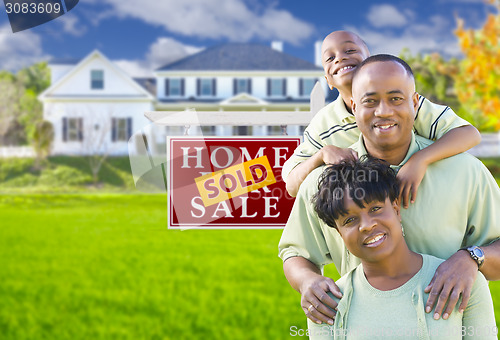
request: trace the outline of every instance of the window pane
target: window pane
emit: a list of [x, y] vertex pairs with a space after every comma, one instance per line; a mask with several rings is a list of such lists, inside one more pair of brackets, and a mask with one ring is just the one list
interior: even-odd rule
[[252, 126], [233, 126], [233, 135], [238, 136], [252, 135], [252, 130], [253, 132]]
[[173, 96], [180, 96], [181, 94], [181, 83], [180, 79], [170, 79], [169, 83], [170, 87], [169, 89], [170, 91], [170, 95]]
[[203, 135], [206, 136], [214, 136], [215, 134], [215, 126], [202, 126], [201, 129]]
[[283, 80], [281, 79], [272, 79], [271, 82], [271, 96], [282, 96], [283, 94]]
[[204, 96], [212, 96], [212, 79], [201, 79], [201, 95]]
[[102, 70], [91, 70], [91, 88], [94, 89], [103, 89], [104, 85], [104, 71]]
[[248, 93], [249, 92], [248, 87], [248, 79], [238, 79], [236, 85], [237, 83], [237, 93], [241, 93], [244, 92]]
[[128, 123], [127, 118], [117, 118], [116, 121], [116, 130], [115, 132], [117, 141], [127, 141], [127, 133]]
[[303, 95], [305, 96], [309, 96], [316, 82], [316, 79], [312, 78], [308, 78], [310, 79], [303, 79]]
[[67, 137], [68, 141], [77, 141], [79, 140], [78, 135], [78, 118], [68, 118], [68, 124]]

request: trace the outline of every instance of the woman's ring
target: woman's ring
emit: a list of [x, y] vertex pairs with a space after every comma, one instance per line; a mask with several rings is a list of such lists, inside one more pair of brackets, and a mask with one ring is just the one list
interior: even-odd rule
[[308, 308], [307, 310], [310, 312], [311, 312], [311, 308], [315, 307], [311, 304]]

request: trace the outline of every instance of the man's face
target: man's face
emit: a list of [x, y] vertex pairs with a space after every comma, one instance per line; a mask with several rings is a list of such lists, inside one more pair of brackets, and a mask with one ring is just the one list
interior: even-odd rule
[[346, 88], [350, 91], [352, 80], [352, 72], [356, 66], [370, 55], [366, 47], [359, 37], [349, 32], [342, 31], [338, 31], [332, 33], [325, 38], [322, 45], [322, 63], [328, 84], [339, 89]]
[[418, 106], [418, 95], [415, 91], [414, 80], [399, 63], [391, 61], [373, 62], [364, 66], [354, 80], [352, 90], [352, 109], [358, 126], [363, 136], [367, 148], [372, 147], [378, 150], [390, 150], [408, 144], [411, 139], [411, 132], [415, 117], [415, 113]]

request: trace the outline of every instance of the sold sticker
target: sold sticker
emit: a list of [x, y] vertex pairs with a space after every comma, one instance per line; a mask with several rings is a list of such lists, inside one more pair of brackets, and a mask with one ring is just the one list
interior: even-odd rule
[[244, 194], [276, 183], [276, 180], [269, 162], [267, 156], [262, 156], [227, 168], [216, 172], [195, 178], [195, 181], [202, 200], [206, 207]]

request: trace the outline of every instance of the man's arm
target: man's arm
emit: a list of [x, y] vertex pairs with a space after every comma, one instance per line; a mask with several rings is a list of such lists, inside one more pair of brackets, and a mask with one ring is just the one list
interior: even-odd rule
[[432, 163], [468, 150], [481, 142], [481, 135], [475, 127], [471, 125], [466, 125], [461, 127], [453, 128], [429, 146], [415, 153], [403, 166], [398, 173], [398, 178], [401, 182], [400, 191], [400, 200], [403, 207], [408, 208], [411, 199], [411, 204], [415, 201], [418, 189], [427, 168]]
[[[472, 287], [476, 278], [478, 270], [477, 263], [473, 260], [468, 252], [464, 250], [460, 250], [438, 267], [434, 276], [430, 283], [424, 291], [430, 294], [426, 304], [426, 312], [430, 312], [437, 300], [434, 316], [437, 320], [442, 315], [446, 320], [453, 310], [459, 299], [462, 295], [462, 301], [459, 307], [459, 311], [464, 311], [467, 306], [470, 296]], [[500, 239], [487, 246], [481, 247], [485, 254], [485, 260], [483, 264], [479, 269], [486, 279], [492, 281], [500, 280]], [[447, 300], [448, 305], [442, 313]]]
[[481, 247], [485, 254], [485, 260], [483, 264], [480, 269], [481, 273], [485, 276], [487, 280], [492, 281], [496, 281], [500, 280], [500, 239], [487, 246]]
[[320, 165], [327, 164], [334, 164], [339, 162], [344, 159], [357, 159], [357, 154], [354, 150], [347, 148], [340, 148], [333, 145], [328, 145], [323, 147], [316, 153], [306, 160], [293, 168], [288, 176], [285, 180], [287, 192], [293, 197], [296, 196], [300, 186], [309, 173]]
[[323, 322], [332, 325], [336, 314], [331, 309], [336, 309], [337, 303], [326, 293], [330, 291], [336, 297], [341, 298], [342, 294], [332, 278], [322, 276], [319, 268], [314, 264], [305, 258], [297, 256], [287, 259], [283, 264], [284, 273], [291, 286], [301, 294], [301, 305], [306, 316], [314, 322], [319, 324]]

